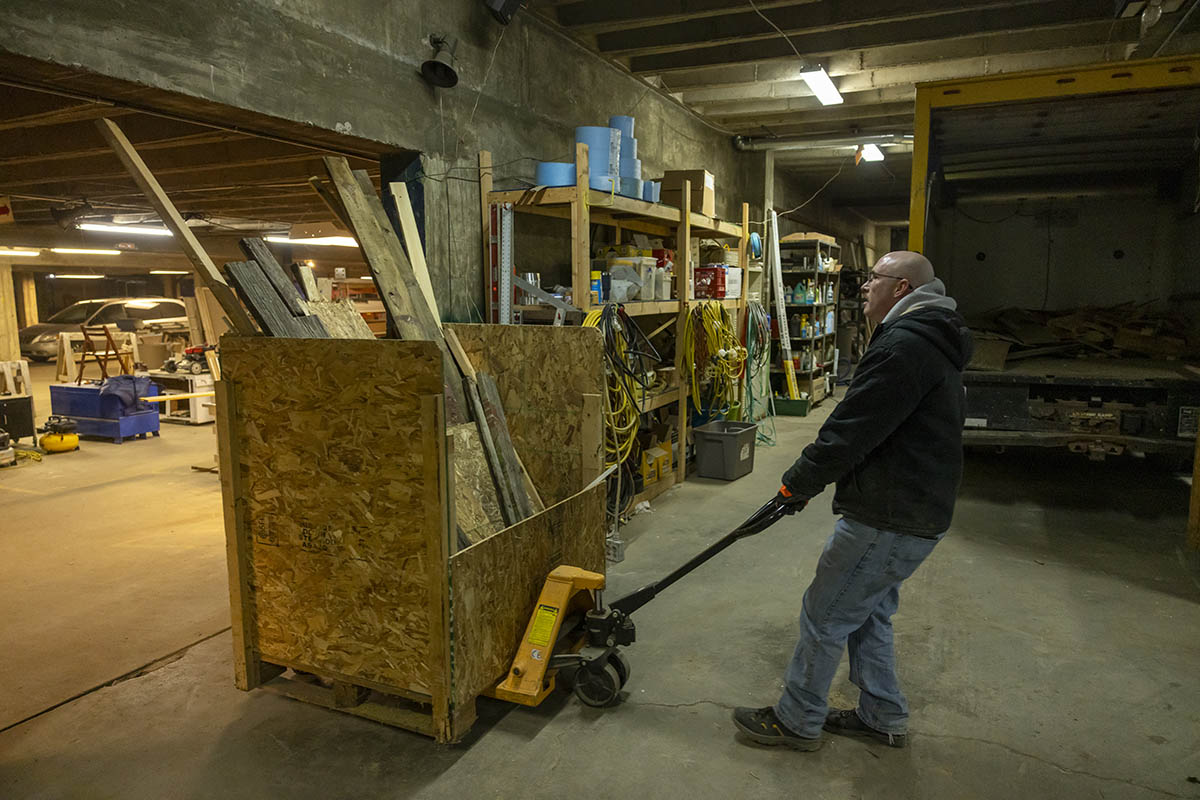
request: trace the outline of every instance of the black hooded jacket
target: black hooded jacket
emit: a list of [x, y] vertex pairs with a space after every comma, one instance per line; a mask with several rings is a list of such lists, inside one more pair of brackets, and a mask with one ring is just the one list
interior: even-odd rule
[[876, 330], [846, 394], [823, 425], [816, 440], [807, 446], [782, 481], [794, 495], [808, 499], [820, 493], [829, 482], [837, 481], [833, 511], [872, 527], [931, 538], [949, 529], [962, 470], [962, 433], [965, 411], [962, 371], [974, 348], [971, 334], [960, 314], [946, 307], [915, 307], [893, 320], [885, 320]]

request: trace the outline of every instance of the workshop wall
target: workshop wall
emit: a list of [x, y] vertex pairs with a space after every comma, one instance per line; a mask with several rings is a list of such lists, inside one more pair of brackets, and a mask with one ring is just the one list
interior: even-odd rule
[[[704, 167], [715, 174], [720, 216], [740, 220], [740, 202], [762, 203], [763, 155], [734, 151], [730, 136], [709, 126], [688, 110], [596, 56], [522, 11], [507, 28], [494, 21], [481, 3], [434, 0], [248, 0], [223, 4], [134, 1], [102, 5], [84, 0], [11, 0], [0, 5], [0, 24], [7, 32], [0, 49], [327, 129], [348, 133], [422, 153], [428, 211], [427, 246], [433, 283], [445, 317], [466, 321], [483, 301], [476, 154], [481, 148], [493, 151], [497, 188], [517, 187], [533, 177], [533, 160], [572, 160], [574, 126], [605, 123], [611, 114], [635, 114], [644, 174], [657, 177], [666, 169]], [[434, 54], [426, 39], [432, 33], [458, 38], [458, 87], [434, 91], [419, 76], [420, 64]]]
[[1150, 196], [1130, 196], [1016, 203], [965, 203], [939, 210], [927, 252], [950, 292], [968, 314], [1006, 306], [1055, 310], [1087, 305], [1106, 306], [1164, 300], [1173, 293], [1177, 278], [1177, 229], [1175, 204]]

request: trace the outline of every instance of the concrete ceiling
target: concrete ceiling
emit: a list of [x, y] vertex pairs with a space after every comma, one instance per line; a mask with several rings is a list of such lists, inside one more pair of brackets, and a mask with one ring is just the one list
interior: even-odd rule
[[[1143, 31], [1143, 2], [1116, 3], [1112, 0], [637, 0], [542, 0], [532, 8], [572, 37], [680, 100], [721, 130], [769, 144], [772, 139], [801, 136], [813, 140], [912, 134], [915, 83], [1039, 69], [1068, 67], [1200, 50], [1200, 13], [1189, 15], [1200, 0], [1164, 0], [1161, 20]], [[858, 207], [907, 205], [911, 145], [900, 143], [882, 146], [888, 158], [879, 164], [846, 164], [853, 145], [777, 151], [776, 165], [808, 183], [822, 184], [841, 167], [826, 191], [835, 204]], [[818, 65], [827, 69], [845, 100], [841, 105], [821, 106], [799, 74]]]

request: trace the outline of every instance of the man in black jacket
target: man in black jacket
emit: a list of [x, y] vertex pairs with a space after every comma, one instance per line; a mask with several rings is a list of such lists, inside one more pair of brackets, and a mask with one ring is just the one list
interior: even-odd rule
[[[877, 326], [846, 395], [786, 474], [777, 500], [794, 512], [836, 480], [833, 511], [842, 515], [820, 558], [813, 581], [804, 595], [800, 639], [785, 677], [785, 691], [775, 707], [735, 709], [734, 723], [751, 741], [816, 751], [822, 744], [821, 731], [879, 740], [896, 747], [906, 746], [908, 709], [896, 675], [891, 619], [898, 606], [900, 584], [917, 569], [949, 527], [962, 470], [961, 436], [965, 407], [961, 374], [973, 348], [971, 334], [929, 261], [917, 252], [897, 251], [881, 257], [863, 288], [864, 314]], [[861, 689], [858, 709], [828, 709], [828, 689], [848, 645], [851, 680]]]

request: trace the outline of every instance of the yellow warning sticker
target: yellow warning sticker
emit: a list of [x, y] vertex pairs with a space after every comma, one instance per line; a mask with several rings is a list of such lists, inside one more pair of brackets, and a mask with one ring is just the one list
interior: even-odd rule
[[536, 612], [528, 641], [536, 647], [546, 647], [550, 645], [559, 611], [557, 607], [546, 605], [539, 605]]

